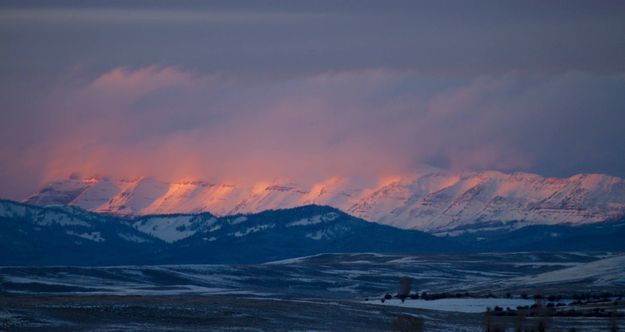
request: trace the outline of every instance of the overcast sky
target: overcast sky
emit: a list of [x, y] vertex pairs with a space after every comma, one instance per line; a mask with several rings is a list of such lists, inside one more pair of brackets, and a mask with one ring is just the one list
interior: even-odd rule
[[563, 178], [583, 171], [625, 176], [625, 2], [621, 1], [275, 1], [130, 1], [3, 1], [0, 5], [0, 197], [22, 198], [47, 180], [66, 177], [73, 172], [118, 176], [154, 176], [164, 179], [199, 178], [216, 181], [251, 181], [289, 178], [298, 181], [316, 181], [335, 176], [373, 178], [406, 172], [425, 164], [453, 170], [480, 170], [525, 171]]

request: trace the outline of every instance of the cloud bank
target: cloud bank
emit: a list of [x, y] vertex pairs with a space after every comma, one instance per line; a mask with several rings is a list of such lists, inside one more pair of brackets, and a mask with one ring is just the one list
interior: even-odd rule
[[[511, 74], [432, 84], [432, 78], [422, 74], [381, 70], [327, 73], [286, 80], [256, 81], [217, 75], [203, 75], [172, 67], [151, 67], [137, 69], [116, 68], [90, 81], [77, 84], [59, 85], [44, 103], [53, 115], [33, 124], [43, 139], [24, 150], [9, 153], [37, 159], [45, 180], [64, 177], [73, 172], [119, 176], [154, 176], [165, 179], [198, 178], [219, 181], [255, 181], [287, 178], [302, 181], [316, 181], [334, 176], [381, 177], [409, 171], [423, 163], [453, 169], [541, 170], [554, 173], [567, 172], [566, 164], [583, 166], [590, 161], [597, 163], [618, 161], [623, 151], [621, 129], [618, 123], [625, 97], [620, 93], [625, 87], [625, 80], [619, 76], [590, 76], [581, 72], [545, 77]], [[554, 154], [563, 160], [558, 164]]]
[[377, 179], [410, 171], [425, 164], [456, 170], [486, 169], [531, 171], [550, 176], [567, 176], [580, 172], [599, 172], [625, 176], [625, 79], [624, 68], [625, 48], [614, 32], [625, 25], [625, 11], [616, 3], [590, 9], [585, 2], [568, 3], [577, 10], [562, 10], [551, 5], [534, 10], [511, 5], [483, 5], [483, 10], [425, 2], [416, 7], [409, 3], [381, 8], [370, 2], [355, 10], [328, 2], [316, 8], [283, 4], [282, 10], [255, 10], [256, 3], [240, 7], [186, 2], [172, 12], [164, 10], [173, 3], [156, 1], [151, 8], [132, 8], [123, 15], [114, 15], [131, 4], [124, 2], [75, 8], [50, 8], [34, 1], [33, 8], [15, 5], [0, 10], [0, 41], [13, 46], [0, 65], [0, 197], [20, 198], [44, 181], [64, 177], [73, 172], [121, 177], [154, 176], [167, 180], [198, 178], [215, 181], [249, 182], [283, 179], [314, 183], [337, 176]]

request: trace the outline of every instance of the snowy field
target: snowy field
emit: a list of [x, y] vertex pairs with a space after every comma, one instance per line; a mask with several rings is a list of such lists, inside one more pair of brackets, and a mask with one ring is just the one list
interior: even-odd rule
[[413, 281], [413, 290], [421, 292], [463, 292], [468, 291], [482, 293], [538, 288], [565, 288], [569, 284], [581, 285], [588, 289], [625, 288], [625, 256], [608, 253], [529, 253], [456, 255], [452, 254], [394, 255], [365, 253], [361, 254], [326, 254], [262, 264], [246, 265], [178, 265], [156, 266], [70, 267], [0, 267], [1, 291], [14, 294], [85, 295], [201, 295], [245, 294], [256, 296], [272, 296], [300, 298], [360, 298], [381, 296], [387, 292], [395, 292], [399, 277], [410, 277]]
[[[326, 254], [255, 265], [193, 265], [82, 267], [0, 267], [0, 329], [53, 331], [80, 330], [114, 331], [123, 330], [164, 330], [189, 331], [264, 330], [373, 331], [388, 330], [400, 316], [407, 315], [423, 322], [427, 331], [481, 331], [485, 308], [499, 306], [505, 308], [533, 304], [532, 300], [519, 298], [520, 293], [569, 294], [581, 292], [625, 293], [625, 255], [610, 253], [575, 253], [450, 254], [386, 255], [372, 253], [354, 254]], [[403, 303], [396, 299], [380, 301], [386, 293], [396, 294], [400, 277], [411, 277], [413, 291], [433, 293], [472, 293], [470, 298], [449, 298], [434, 300], [408, 299]], [[584, 318], [559, 318], [551, 323], [563, 329], [582, 326], [584, 331], [601, 331], [606, 329], [606, 319]], [[513, 298], [505, 298], [510, 292]]]

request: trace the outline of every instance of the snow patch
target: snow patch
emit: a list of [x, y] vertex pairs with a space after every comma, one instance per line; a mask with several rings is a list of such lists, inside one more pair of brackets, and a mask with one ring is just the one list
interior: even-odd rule
[[323, 238], [329, 239], [329, 237], [327, 233], [324, 231], [320, 230], [313, 233], [310, 233], [306, 234], [306, 237], [314, 240], [320, 240]]
[[322, 223], [332, 221], [338, 218], [339, 216], [337, 213], [333, 212], [322, 215], [318, 215], [308, 218], [302, 219], [286, 224], [286, 227], [303, 226], [313, 225]]
[[233, 234], [236, 237], [241, 237], [246, 236], [250, 234], [266, 230], [271, 229], [275, 227], [275, 224], [264, 224], [266, 225], [261, 225], [247, 228], [244, 232], [238, 231]]
[[239, 224], [248, 220], [246, 216], [240, 216], [228, 222], [230, 223], [228, 224], [233, 225]]
[[212, 227], [209, 229], [209, 232], [214, 232], [219, 230], [223, 227], [221, 225], [217, 225]]
[[143, 243], [148, 242], [150, 241], [146, 239], [135, 235], [133, 234], [122, 233], [118, 233], [119, 236], [123, 239], [129, 241], [139, 243]]
[[150, 234], [166, 242], [171, 243], [184, 239], [195, 234], [196, 230], [192, 222], [193, 216], [174, 216], [170, 217], [154, 217], [142, 220], [132, 225], [137, 229], [142, 232]]
[[451, 312], [474, 313], [480, 313], [485, 312], [487, 308], [493, 308], [497, 306], [504, 308], [515, 308], [518, 306], [528, 306], [536, 303], [532, 300], [500, 298], [448, 298], [450, 299], [428, 300], [419, 300], [408, 299], [403, 303], [398, 299], [392, 299], [383, 301], [377, 300], [366, 301], [363, 303], [371, 304], [403, 307], [424, 309]]
[[83, 238], [91, 241], [98, 242], [103, 242], [106, 240], [102, 237], [100, 232], [80, 233], [73, 232], [71, 231], [67, 231], [66, 234]]

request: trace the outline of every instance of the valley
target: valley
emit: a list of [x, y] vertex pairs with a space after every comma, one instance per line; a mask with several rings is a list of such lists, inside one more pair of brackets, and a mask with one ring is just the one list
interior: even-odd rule
[[[106, 267], [0, 267], [3, 287], [0, 291], [0, 320], [11, 330], [48, 330], [78, 329], [112, 331], [123, 327], [133, 329], [200, 331], [207, 328], [218, 331], [255, 329], [284, 331], [298, 329], [363, 331], [388, 330], [406, 315], [418, 318], [427, 331], [483, 331], [487, 307], [531, 304], [535, 294], [562, 296], [561, 302], [569, 302], [576, 296], [609, 292], [614, 299], [625, 294], [625, 272], [622, 268], [624, 257], [619, 253], [574, 253], [448, 254], [432, 254], [410, 255], [363, 253], [355, 254], [324, 254], [261, 264], [223, 265], [114, 266]], [[470, 296], [459, 300], [449, 299], [416, 300], [408, 299], [403, 303], [398, 300], [381, 301], [386, 293], [395, 294], [400, 277], [412, 278], [412, 293], [444, 294], [466, 293]], [[588, 331], [603, 331], [612, 323], [607, 317], [552, 317], [548, 322], [553, 329], [576, 327]], [[515, 318], [491, 316], [493, 323], [513, 325]], [[522, 323], [533, 327], [539, 318], [526, 317]], [[522, 294], [529, 294], [530, 300], [521, 299]], [[624, 319], [618, 319], [617, 324], [625, 324]], [[590, 271], [581, 276], [580, 271]]]

